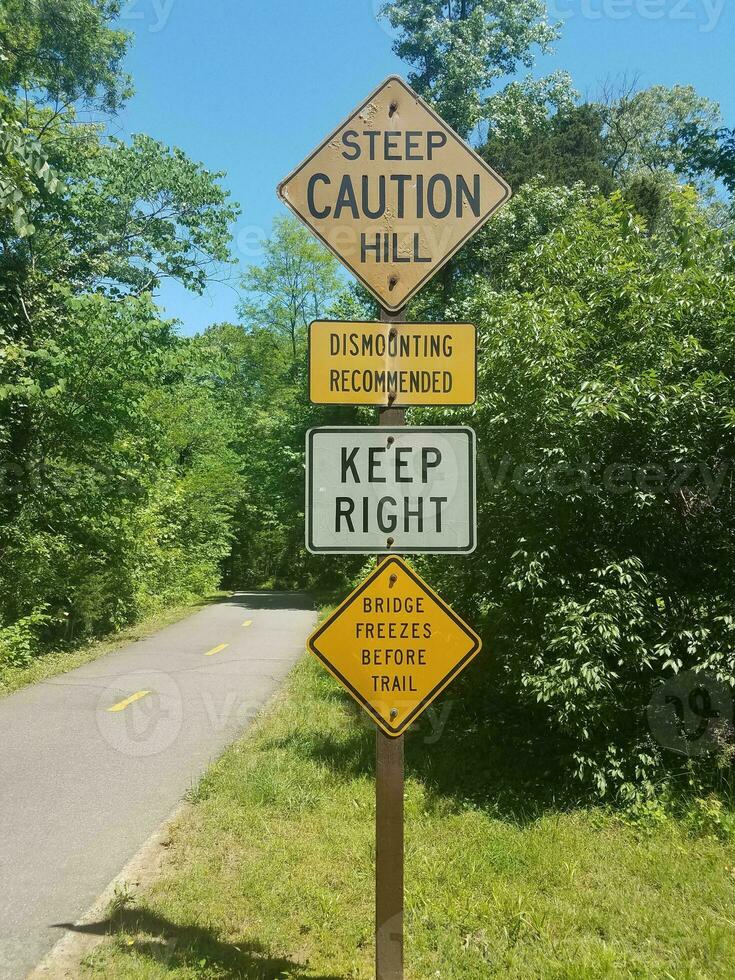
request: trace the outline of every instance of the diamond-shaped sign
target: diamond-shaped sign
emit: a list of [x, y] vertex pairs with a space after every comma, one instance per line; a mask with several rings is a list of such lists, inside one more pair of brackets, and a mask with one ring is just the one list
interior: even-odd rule
[[399, 77], [391, 76], [358, 108], [277, 188], [280, 198], [323, 241], [384, 307], [392, 311], [402, 308], [511, 195], [511, 188]]
[[308, 648], [362, 706], [389, 736], [399, 736], [450, 683], [480, 650], [481, 640], [422, 579], [418, 574], [399, 558], [390, 556], [356, 589], [308, 639]]

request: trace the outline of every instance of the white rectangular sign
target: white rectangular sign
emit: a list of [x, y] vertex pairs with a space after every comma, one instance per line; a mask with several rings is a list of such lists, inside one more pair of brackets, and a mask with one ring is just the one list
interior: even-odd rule
[[385, 427], [329, 427], [312, 429], [307, 433], [306, 546], [312, 553], [470, 553], [476, 548], [475, 431], [466, 427]]

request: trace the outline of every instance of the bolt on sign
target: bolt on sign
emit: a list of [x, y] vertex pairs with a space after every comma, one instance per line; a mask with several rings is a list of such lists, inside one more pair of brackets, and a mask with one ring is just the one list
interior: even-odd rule
[[312, 553], [470, 553], [476, 548], [475, 432], [469, 427], [380, 427], [330, 427], [310, 429], [307, 435], [306, 546]]
[[481, 647], [480, 639], [422, 579], [417, 573], [398, 557], [390, 557], [381, 563], [308, 639], [308, 648], [371, 716], [386, 734], [393, 737], [399, 736], [451, 682], [477, 654]]
[[467, 323], [404, 323], [315, 321], [309, 327], [309, 395], [312, 403], [404, 407], [414, 405], [469, 405], [476, 401], [476, 327]]
[[277, 188], [281, 200], [316, 234], [387, 310], [399, 311], [511, 195], [511, 188], [398, 76], [390, 76]]

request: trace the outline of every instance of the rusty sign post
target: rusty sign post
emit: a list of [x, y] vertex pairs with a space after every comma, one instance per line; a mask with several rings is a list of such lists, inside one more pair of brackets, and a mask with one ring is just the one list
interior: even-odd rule
[[405, 406], [473, 404], [476, 396], [476, 329], [470, 324], [407, 324], [403, 308], [430, 279], [511, 196], [511, 188], [402, 79], [391, 75], [278, 186], [278, 196], [359, 280], [381, 306], [380, 324], [313, 322], [309, 334], [309, 396], [315, 404], [376, 406], [378, 429], [337, 427], [310, 430], [307, 436], [307, 548], [314, 553], [377, 553], [377, 567], [309, 637], [308, 648], [376, 722], [376, 815], [375, 970], [377, 980], [403, 980], [404, 790], [404, 731], [479, 653], [481, 640], [399, 555], [422, 553], [468, 554], [475, 548], [475, 435], [467, 427], [405, 428]]

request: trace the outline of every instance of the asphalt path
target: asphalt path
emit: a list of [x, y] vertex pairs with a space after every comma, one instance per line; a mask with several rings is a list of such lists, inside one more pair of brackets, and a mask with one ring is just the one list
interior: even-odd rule
[[0, 699], [0, 979], [25, 977], [61, 936], [59, 924], [77, 920], [196, 783], [209, 764], [244, 729], [272, 695], [303, 651], [306, 636], [317, 620], [312, 602], [304, 595], [283, 593], [237, 593], [143, 640], [127, 645], [85, 666]]

